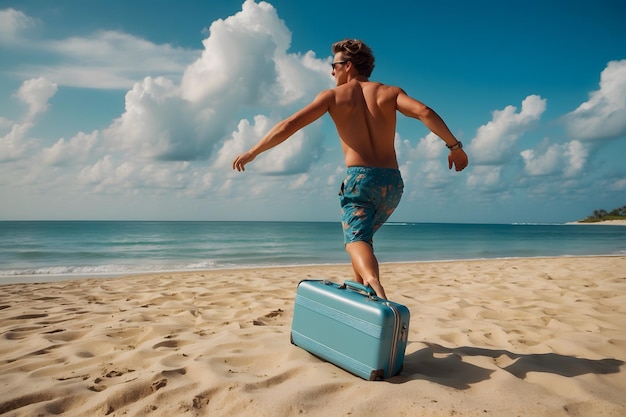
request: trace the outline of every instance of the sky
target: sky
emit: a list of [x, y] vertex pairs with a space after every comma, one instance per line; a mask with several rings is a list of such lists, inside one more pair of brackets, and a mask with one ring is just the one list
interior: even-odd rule
[[610, 210], [626, 205], [626, 24], [626, 3], [620, 0], [437, 1], [400, 0], [355, 2], [271, 0], [267, 2], [251, 0], [111, 0], [104, 2], [77, 0], [0, 0], [0, 220], [246, 220], [339, 221], [338, 190], [346, 171], [334, 123], [327, 114], [248, 165], [243, 173], [231, 170], [232, 159], [258, 141], [275, 124], [309, 103], [321, 91], [333, 87], [331, 43], [347, 38], [360, 38], [372, 48], [377, 61], [371, 80], [398, 86], [436, 111], [464, 146], [471, 164], [462, 173], [448, 169], [445, 144], [418, 121], [399, 115], [395, 138], [398, 160], [405, 184], [403, 200], [389, 221], [465, 223], [558, 223], [578, 220], [598, 209]]

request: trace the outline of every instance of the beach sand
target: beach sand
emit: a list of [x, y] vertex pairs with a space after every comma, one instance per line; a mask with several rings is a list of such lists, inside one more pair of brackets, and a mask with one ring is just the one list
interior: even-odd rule
[[579, 225], [602, 225], [607, 226], [605, 225], [614, 226], [626, 226], [626, 220], [604, 220], [602, 221], [592, 222], [588, 222], [580, 221], [565, 223], [567, 224], [574, 225], [572, 224]]
[[547, 416], [625, 416], [626, 407], [626, 256], [600, 257], [519, 259], [396, 264], [381, 264], [383, 282], [390, 298], [409, 307], [412, 316], [403, 373], [382, 382], [364, 381], [291, 345], [289, 336], [296, 286], [301, 279], [322, 278], [340, 282], [351, 277], [349, 265], [170, 273], [109, 279], [100, 278], [36, 284], [11, 284], [0, 286], [0, 416], [297, 416]]

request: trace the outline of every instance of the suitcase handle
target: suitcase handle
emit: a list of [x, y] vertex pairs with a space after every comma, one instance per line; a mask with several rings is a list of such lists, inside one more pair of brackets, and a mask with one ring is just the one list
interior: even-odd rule
[[364, 293], [370, 297], [374, 297], [377, 295], [375, 291], [369, 286], [366, 286], [357, 282], [349, 280], [345, 280], [343, 286], [339, 287], [342, 288], [350, 288], [350, 289], [359, 291]]

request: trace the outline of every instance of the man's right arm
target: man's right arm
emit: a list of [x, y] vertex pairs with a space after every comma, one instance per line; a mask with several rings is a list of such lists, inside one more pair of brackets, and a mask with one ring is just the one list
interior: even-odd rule
[[278, 123], [247, 152], [237, 155], [232, 164], [233, 169], [240, 171], [245, 171], [245, 165], [255, 159], [259, 154], [268, 150], [278, 145], [286, 140], [296, 132], [319, 118], [328, 111], [332, 96], [332, 90], [326, 90], [318, 95], [310, 104], [286, 119]]

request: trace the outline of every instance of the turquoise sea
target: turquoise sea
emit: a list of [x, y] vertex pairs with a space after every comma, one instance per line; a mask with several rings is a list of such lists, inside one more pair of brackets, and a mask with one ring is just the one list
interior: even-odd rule
[[[0, 221], [0, 283], [49, 281], [62, 279], [118, 275], [148, 272], [201, 270], [221, 268], [348, 263], [349, 259], [344, 250], [340, 222], [226, 222], [108, 221]], [[626, 227], [619, 226], [547, 224], [469, 224], [387, 223], [375, 236], [375, 250], [380, 262], [399, 262], [523, 257], [607, 255], [626, 255]]]

